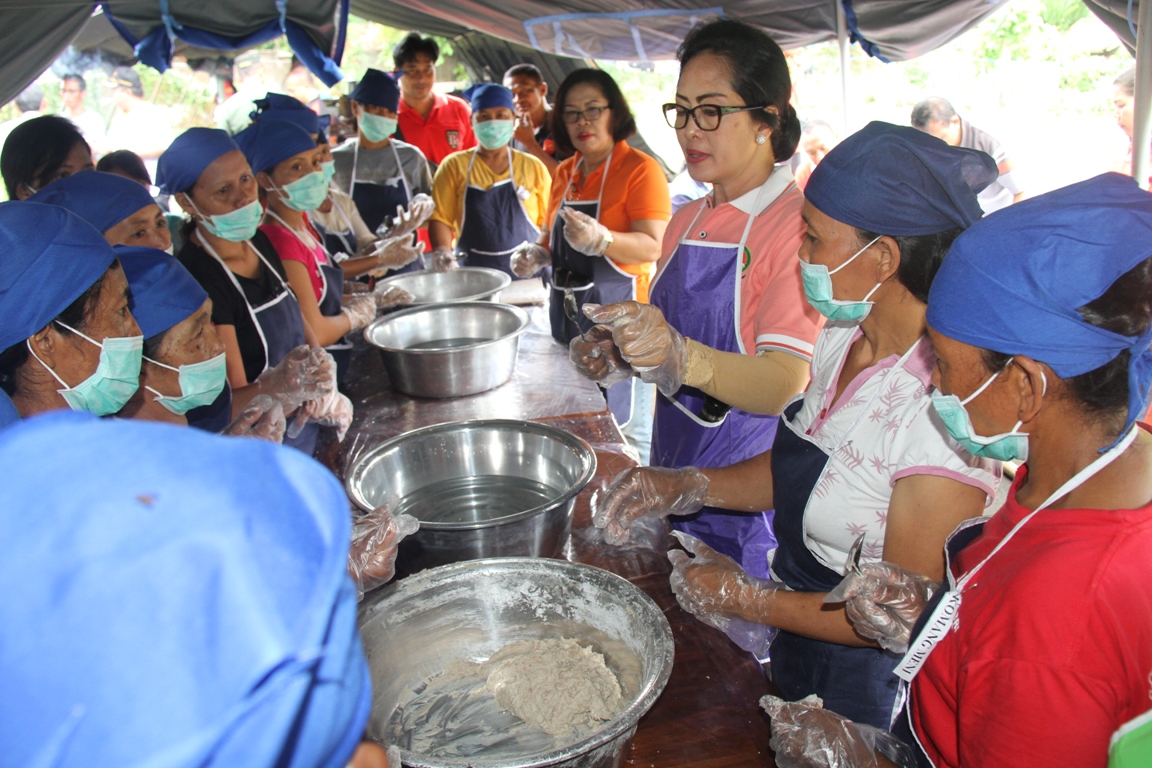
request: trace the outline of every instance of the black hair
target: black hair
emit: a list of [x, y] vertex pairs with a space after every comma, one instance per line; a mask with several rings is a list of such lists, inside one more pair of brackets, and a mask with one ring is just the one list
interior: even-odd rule
[[1123, 72], [1114, 79], [1113, 84], [1124, 91], [1126, 95], [1130, 97], [1134, 96], [1135, 80], [1135, 67], [1131, 67]]
[[124, 66], [120, 66], [115, 68], [112, 74], [113, 87], [119, 89], [125, 89], [130, 90], [135, 97], [142, 99], [144, 94], [141, 80], [139, 74], [130, 67]]
[[771, 128], [771, 147], [777, 161], [783, 161], [794, 156], [801, 134], [801, 125], [795, 110], [790, 103], [792, 84], [788, 65], [780, 46], [762, 30], [744, 22], [730, 19], [719, 19], [698, 24], [690, 31], [676, 53], [682, 70], [697, 55], [709, 53], [724, 59], [729, 69], [731, 87], [748, 106], [766, 105], [775, 108], [775, 112], [766, 109], [747, 113], [756, 121]]
[[0, 171], [10, 200], [18, 200], [17, 189], [22, 184], [38, 190], [50, 182], [78, 143], [88, 146], [78, 128], [66, 118], [57, 116], [41, 116], [20, 124], [12, 130], [0, 151]]
[[[1149, 258], [1119, 277], [1102, 295], [1077, 310], [1086, 323], [1125, 336], [1137, 336], [1143, 334], [1152, 322], [1152, 258]], [[1071, 394], [1091, 418], [1108, 421], [1117, 435], [1127, 419], [1129, 393], [1129, 375], [1130, 352], [1124, 349], [1116, 358], [1093, 370], [1065, 380]], [[999, 372], [1011, 361], [1011, 355], [985, 349], [982, 355], [984, 364], [989, 372]]]
[[598, 69], [582, 68], [570, 73], [560, 85], [557, 91], [551, 116], [552, 126], [552, 136], [558, 150], [565, 153], [572, 153], [576, 151], [571, 142], [567, 126], [563, 121], [563, 114], [568, 93], [573, 87], [583, 84], [594, 85], [601, 91], [607, 101], [611, 119], [610, 132], [615, 143], [629, 138], [637, 132], [635, 120], [627, 101], [615, 80], [608, 73]]
[[150, 185], [152, 184], [152, 180], [142, 159], [134, 152], [125, 149], [113, 151], [102, 157], [96, 165], [96, 170], [103, 172], [117, 172], [139, 182]]
[[[933, 281], [953, 241], [963, 232], [964, 228], [958, 227], [934, 234], [911, 236], [891, 236], [896, 242], [900, 250], [900, 262], [896, 276], [900, 283], [920, 302], [927, 304], [929, 291]], [[860, 247], [864, 246], [882, 234], [856, 229]]]
[[[61, 323], [79, 330], [87, 327], [87, 320], [95, 308], [107, 274], [107, 271], [57, 316], [52, 322]], [[18, 372], [31, 356], [25, 340], [21, 340], [0, 353], [0, 389], [10, 396], [16, 394], [18, 382]], [[57, 325], [58, 330], [63, 334], [71, 333], [67, 329]]]
[[543, 76], [538, 67], [530, 63], [522, 63], [513, 66], [504, 73], [503, 82], [515, 76], [524, 76], [532, 78], [538, 85], [544, 82]]
[[947, 100], [941, 97], [934, 96], [925, 99], [916, 104], [912, 111], [910, 121], [912, 126], [918, 129], [923, 130], [927, 128], [930, 122], [947, 123], [957, 114], [952, 104]]
[[22, 113], [32, 111], [39, 110], [44, 98], [42, 90], [39, 85], [33, 84], [20, 93], [15, 100], [15, 104]]
[[75, 73], [68, 73], [63, 76], [62, 81], [65, 83], [70, 80], [75, 81], [79, 86], [81, 92], [87, 91], [87, 87], [85, 79], [81, 74]]
[[393, 49], [392, 53], [395, 69], [400, 71], [407, 62], [415, 61], [418, 54], [426, 54], [434, 64], [438, 61], [440, 51], [438, 43], [432, 37], [422, 37], [418, 32], [409, 32]]

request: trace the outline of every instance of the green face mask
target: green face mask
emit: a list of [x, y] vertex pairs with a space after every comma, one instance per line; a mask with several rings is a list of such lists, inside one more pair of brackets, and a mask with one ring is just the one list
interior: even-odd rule
[[65, 388], [57, 390], [72, 410], [89, 412], [101, 417], [119, 412], [139, 389], [139, 376], [142, 358], [143, 336], [105, 338], [101, 343], [64, 324], [56, 321], [60, 325], [92, 344], [101, 348], [98, 366], [94, 373], [75, 387], [71, 387], [38, 357], [30, 344], [26, 343], [31, 354]]
[[335, 173], [335, 161], [332, 160], [321, 162], [322, 172], [324, 176], [326, 186], [330, 183]]
[[309, 211], [314, 210], [322, 204], [328, 193], [328, 184], [322, 171], [314, 171], [280, 188], [272, 187], [276, 191], [281, 193], [284, 204], [295, 210], [302, 211]]
[[369, 141], [374, 143], [383, 141], [391, 137], [397, 129], [398, 123], [396, 119], [375, 115], [364, 111], [358, 118], [360, 134]]
[[490, 120], [477, 123], [473, 126], [477, 140], [484, 149], [493, 150], [509, 143], [513, 137], [515, 125], [514, 120]]
[[226, 355], [222, 353], [203, 362], [172, 367], [147, 357], [149, 362], [158, 366], [178, 372], [181, 395], [176, 397], [164, 395], [150, 387], [145, 388], [156, 396], [155, 400], [171, 412], [182, 416], [192, 409], [210, 404], [215, 401], [223, 389], [226, 382]]
[[239, 209], [223, 214], [208, 216], [196, 210], [201, 215], [204, 226], [213, 235], [232, 242], [241, 242], [251, 239], [255, 234], [263, 216], [263, 209], [257, 199], [253, 202]]

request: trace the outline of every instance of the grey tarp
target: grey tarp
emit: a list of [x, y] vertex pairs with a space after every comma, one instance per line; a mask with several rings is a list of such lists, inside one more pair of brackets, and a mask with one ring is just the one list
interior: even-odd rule
[[7, 103], [44, 72], [68, 45], [87, 21], [92, 11], [91, 3], [72, 3], [48, 0], [0, 0], [0, 104]]
[[[1084, 0], [1085, 5], [1120, 38], [1130, 52], [1134, 52], [1136, 43], [1134, 36], [1129, 25], [1127, 0]], [[1138, 15], [1139, 2], [1134, 2], [1132, 10], [1132, 20], [1134, 25]]]

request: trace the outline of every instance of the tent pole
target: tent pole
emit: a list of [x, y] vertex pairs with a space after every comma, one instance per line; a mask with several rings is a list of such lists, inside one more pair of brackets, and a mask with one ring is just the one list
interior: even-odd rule
[[[850, 64], [850, 48], [846, 17], [840, 0], [834, 0], [836, 12], [836, 27], [839, 50], [839, 61], [841, 81], [842, 107], [842, 136], [847, 136], [849, 132], [849, 86]], [[1152, 2], [1147, 4], [1152, 7]]]
[[1142, 188], [1147, 188], [1149, 173], [1149, 152], [1152, 141], [1152, 2], [1146, 1], [1139, 4], [1138, 14], [1134, 116], [1132, 174]]

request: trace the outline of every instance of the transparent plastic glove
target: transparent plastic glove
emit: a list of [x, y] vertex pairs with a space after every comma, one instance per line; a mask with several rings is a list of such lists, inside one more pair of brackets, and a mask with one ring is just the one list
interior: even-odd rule
[[432, 197], [424, 193], [419, 193], [413, 197], [406, 209], [402, 206], [397, 206], [397, 213], [390, 227], [386, 229], [384, 236], [389, 237], [409, 236], [425, 223], [434, 211], [434, 205]]
[[769, 611], [777, 590], [783, 587], [779, 583], [753, 577], [731, 558], [715, 551], [698, 539], [679, 531], [672, 531], [675, 537], [693, 557], [679, 550], [671, 550], [667, 555], [673, 566], [670, 582], [672, 590], [682, 608], [700, 620], [727, 633], [732, 619], [763, 625], [768, 625]]
[[601, 387], [608, 388], [619, 382], [629, 380], [633, 375], [633, 369], [623, 358], [612, 339], [612, 329], [603, 325], [596, 325], [584, 334], [574, 337], [569, 344], [569, 358], [582, 375], [598, 383]]
[[861, 563], [857, 571], [847, 575], [824, 599], [824, 603], [845, 603], [846, 613], [856, 632], [862, 636], [877, 641], [882, 648], [899, 653], [907, 652], [912, 628], [939, 584], [924, 575], [907, 570], [888, 562]]
[[423, 254], [423, 247], [409, 235], [405, 235], [397, 237], [388, 237], [377, 242], [368, 255], [376, 260], [376, 267], [369, 273], [373, 276], [382, 276], [389, 270], [395, 270], [405, 267], [417, 260]]
[[447, 272], [456, 269], [458, 265], [455, 251], [451, 248], [446, 246], [441, 246], [436, 248], [432, 251], [428, 268], [437, 272]]
[[572, 248], [583, 254], [590, 256], [603, 256], [611, 241], [609, 230], [596, 219], [584, 213], [562, 206], [559, 210], [559, 214], [564, 220], [564, 238]]
[[256, 381], [262, 394], [267, 394], [280, 402], [285, 413], [292, 413], [305, 402], [323, 397], [335, 390], [335, 364], [330, 355], [323, 350], [312, 350], [305, 344], [291, 350], [279, 364], [261, 374]]
[[307, 416], [323, 426], [337, 427], [337, 441], [343, 440], [353, 420], [354, 414], [354, 407], [349, 398], [338, 391], [334, 391], [327, 396], [319, 400], [308, 403], [306, 407]]
[[787, 702], [775, 696], [768, 695], [760, 698], [760, 705], [772, 718], [772, 736], [769, 744], [775, 753], [776, 765], [782, 768], [877, 768], [880, 764], [878, 754], [903, 768], [914, 768], [916, 761], [911, 748], [886, 731], [867, 725], [853, 722], [823, 708], [822, 700], [814, 694], [795, 702]]
[[375, 299], [377, 310], [389, 309], [400, 306], [408, 305], [414, 301], [412, 294], [399, 286], [383, 284], [377, 287], [373, 294]]
[[387, 747], [387, 756], [389, 768], [403, 768], [400, 749], [394, 745]]
[[350, 333], [363, 329], [375, 319], [377, 304], [375, 297], [367, 295], [356, 295], [350, 299], [342, 309], [342, 313], [350, 320]]
[[539, 244], [526, 241], [516, 248], [510, 256], [510, 268], [516, 276], [525, 279], [533, 277], [542, 269], [551, 265], [551, 256], [549, 251]]
[[337, 373], [334, 359], [326, 350], [319, 348], [309, 350], [310, 362], [327, 377], [327, 385], [322, 395], [303, 404], [292, 420], [286, 432], [286, 438], [296, 438], [310, 419], [319, 421], [324, 419], [338, 393], [336, 389], [336, 377]]
[[354, 522], [348, 558], [348, 571], [356, 582], [362, 594], [382, 585], [393, 578], [398, 546], [401, 540], [419, 529], [419, 520], [407, 514], [392, 515], [387, 506], [383, 506], [358, 518]]
[[627, 470], [617, 475], [604, 493], [594, 495], [592, 502], [592, 514], [594, 526], [604, 531], [604, 538], [609, 544], [618, 545], [628, 541], [632, 522], [641, 517], [661, 518], [670, 515], [692, 514], [703, 507], [707, 496], [709, 480], [695, 467], [676, 469], [653, 467], [641, 467]]
[[343, 294], [347, 296], [370, 293], [372, 289], [367, 283], [356, 280], [345, 280]]
[[595, 322], [610, 324], [613, 329], [613, 339], [622, 356], [645, 383], [655, 383], [662, 393], [670, 397], [681, 387], [688, 369], [688, 356], [684, 337], [666, 321], [660, 309], [652, 305], [628, 301], [604, 306], [584, 305], [585, 315]]
[[224, 430], [223, 434], [230, 436], [251, 437], [263, 439], [276, 443], [282, 443], [287, 424], [283, 406], [269, 395], [256, 395], [242, 410], [235, 420]]

